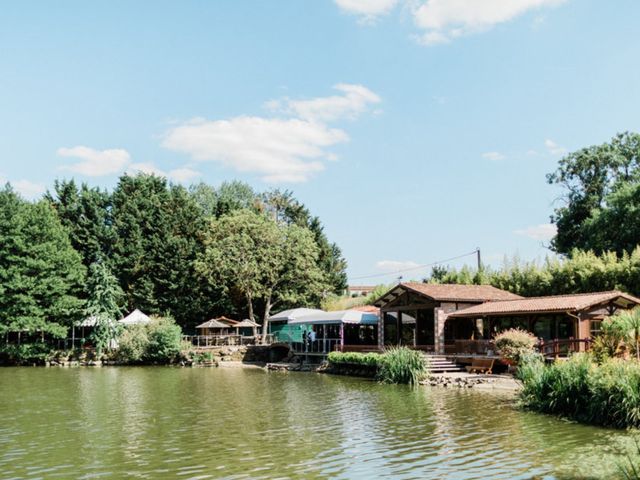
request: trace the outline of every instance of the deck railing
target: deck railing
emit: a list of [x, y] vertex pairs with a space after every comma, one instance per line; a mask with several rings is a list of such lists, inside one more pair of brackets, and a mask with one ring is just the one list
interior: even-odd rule
[[465, 354], [474, 355], [491, 355], [495, 354], [496, 350], [494, 341], [490, 340], [455, 340], [453, 344], [450, 343], [445, 345], [445, 353]]
[[582, 352], [590, 350], [592, 339], [555, 339], [553, 340], [544, 341], [539, 343], [537, 348], [542, 355], [546, 357], [552, 356], [557, 357], [567, 356], [571, 353]]
[[[262, 340], [261, 335], [253, 336], [247, 336], [232, 334], [228, 334], [226, 335], [205, 335], [183, 336], [183, 340], [189, 342], [193, 345], [199, 348], [203, 348], [221, 346], [229, 346], [252, 345], [260, 344]], [[266, 336], [266, 344], [271, 344], [274, 340], [274, 336], [270, 334]]]
[[308, 354], [328, 354], [329, 352], [337, 350], [340, 346], [340, 338], [320, 338], [313, 341], [301, 342], [291, 342], [290, 345], [292, 349], [295, 353]]

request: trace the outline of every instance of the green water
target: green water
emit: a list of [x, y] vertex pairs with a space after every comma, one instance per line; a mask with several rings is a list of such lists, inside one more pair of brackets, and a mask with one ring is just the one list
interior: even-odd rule
[[5, 479], [139, 478], [143, 479], [268, 478], [420, 478], [424, 479], [609, 478], [615, 474], [620, 451], [634, 443], [629, 433], [582, 426], [513, 409], [513, 397], [482, 392], [378, 385], [371, 381], [317, 374], [269, 373], [258, 370], [165, 368], [78, 368], [72, 369], [0, 368], [0, 478]]

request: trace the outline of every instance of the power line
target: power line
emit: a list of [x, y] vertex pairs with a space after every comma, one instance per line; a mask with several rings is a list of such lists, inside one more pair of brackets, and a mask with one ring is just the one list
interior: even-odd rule
[[350, 280], [358, 280], [378, 277], [394, 275], [410, 271], [422, 269], [434, 266], [469, 256], [474, 255], [479, 255], [479, 249], [474, 250], [474, 251], [457, 256], [441, 260], [426, 264], [424, 264], [409, 268], [385, 273], [374, 274], [350, 278]]

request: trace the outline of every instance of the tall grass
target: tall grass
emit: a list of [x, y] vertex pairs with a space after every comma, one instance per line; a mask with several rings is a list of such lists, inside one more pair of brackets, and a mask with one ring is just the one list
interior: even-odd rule
[[563, 416], [584, 423], [608, 426], [617, 428], [640, 427], [640, 363], [634, 360], [609, 359], [598, 365], [589, 354], [577, 354], [565, 361], [557, 362], [547, 366], [539, 359], [531, 359], [523, 362], [518, 371], [518, 378], [524, 383], [520, 396], [522, 405], [528, 409]]
[[428, 372], [428, 366], [426, 358], [421, 352], [404, 347], [390, 348], [383, 355], [378, 371], [377, 378], [384, 383], [407, 384], [417, 384], [425, 377]]

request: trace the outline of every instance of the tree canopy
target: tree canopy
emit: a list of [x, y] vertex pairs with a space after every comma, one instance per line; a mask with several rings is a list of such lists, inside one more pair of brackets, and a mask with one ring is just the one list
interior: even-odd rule
[[239, 210], [218, 219], [212, 220], [205, 234], [205, 250], [198, 260], [196, 268], [212, 285], [223, 284], [226, 290], [242, 295], [245, 300], [249, 318], [255, 322], [254, 308], [257, 301], [263, 305], [263, 326], [267, 322], [272, 308], [276, 306], [317, 305], [328, 286], [322, 271], [317, 263], [319, 251], [311, 232], [301, 227], [270, 219], [267, 215], [246, 210]]
[[596, 253], [611, 251], [618, 253], [631, 252], [638, 244], [640, 240], [640, 144], [640, 134], [626, 132], [617, 135], [608, 143], [583, 148], [564, 157], [559, 163], [558, 169], [547, 176], [548, 183], [562, 185], [564, 192], [562, 199], [563, 205], [556, 209], [551, 219], [557, 226], [557, 234], [551, 245], [556, 252], [569, 255], [573, 249], [592, 250]]
[[61, 223], [54, 209], [45, 200], [31, 204], [20, 197], [7, 185], [0, 193], [0, 313], [0, 329], [5, 332], [45, 333], [58, 338], [64, 337], [72, 323], [81, 317], [83, 306], [82, 294], [86, 270], [82, 263], [81, 255], [73, 248], [67, 231]]

